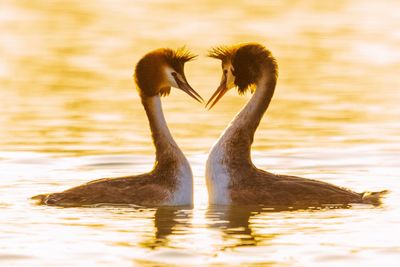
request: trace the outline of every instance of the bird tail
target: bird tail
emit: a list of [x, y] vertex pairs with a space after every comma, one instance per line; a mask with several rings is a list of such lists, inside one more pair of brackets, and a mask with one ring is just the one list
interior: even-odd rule
[[42, 205], [46, 204], [47, 199], [48, 195], [49, 194], [40, 194], [42, 195], [37, 195], [30, 198], [35, 201], [36, 201], [37, 206], [38, 205]]
[[387, 190], [382, 190], [384, 191], [374, 192], [366, 192], [362, 193], [362, 202], [366, 204], [379, 205], [382, 203], [382, 199], [385, 195], [389, 193], [389, 191]]

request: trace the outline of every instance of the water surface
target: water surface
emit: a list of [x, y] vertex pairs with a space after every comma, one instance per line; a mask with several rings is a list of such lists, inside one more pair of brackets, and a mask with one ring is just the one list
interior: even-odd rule
[[[0, 265], [9, 266], [126, 266], [166, 264], [185, 266], [194, 265], [307, 266], [396, 266], [400, 258], [400, 242], [398, 236], [400, 191], [399, 187], [400, 101], [398, 71], [400, 67], [400, 4], [396, 1], [337, 1], [330, 3], [318, 1], [200, 1], [193, 3], [178, 1], [35, 1], [19, 1], [3, 0], [0, 4], [0, 219]], [[258, 130], [253, 148], [253, 159], [257, 166], [270, 171], [319, 179], [360, 191], [388, 189], [392, 191], [381, 207], [355, 205], [347, 209], [280, 211], [258, 208], [208, 207], [204, 176], [204, 164], [208, 151], [226, 125], [250, 97], [230, 92], [210, 112], [178, 90], [163, 100], [165, 114], [173, 135], [188, 157], [195, 176], [195, 203], [193, 208], [170, 208], [150, 209], [135, 207], [62, 208], [31, 205], [28, 197], [40, 193], [59, 191], [98, 178], [140, 173], [151, 169], [154, 153], [144, 112], [132, 81], [133, 66], [145, 52], [160, 47], [178, 47], [185, 44], [196, 53], [204, 55], [211, 46], [249, 41], [260, 42], [268, 46], [278, 59], [280, 75], [275, 97]], [[186, 64], [186, 75], [191, 84], [205, 99], [217, 88], [220, 77], [220, 62], [200, 56], [196, 61]]]

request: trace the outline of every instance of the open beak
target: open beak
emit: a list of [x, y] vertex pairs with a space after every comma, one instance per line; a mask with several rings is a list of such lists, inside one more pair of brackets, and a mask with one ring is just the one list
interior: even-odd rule
[[227, 84], [227, 79], [226, 74], [223, 74], [223, 76], [221, 82], [219, 86], [207, 103], [206, 106], [206, 107], [212, 102], [211, 107], [210, 105], [208, 109], [211, 109], [222, 97], [228, 91]]
[[183, 75], [183, 81], [179, 78], [177, 74], [173, 75], [173, 76], [179, 88], [180, 89], [189, 95], [196, 100], [201, 103], [204, 102], [203, 98], [190, 86]]

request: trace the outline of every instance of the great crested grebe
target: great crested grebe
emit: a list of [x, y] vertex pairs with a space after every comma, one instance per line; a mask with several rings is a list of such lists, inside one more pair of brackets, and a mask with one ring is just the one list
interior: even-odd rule
[[184, 49], [173, 50], [164, 48], [147, 53], [136, 65], [134, 77], [140, 97], [148, 118], [156, 153], [154, 168], [148, 173], [132, 176], [100, 179], [57, 193], [39, 195], [32, 198], [38, 200], [41, 204], [64, 206], [75, 206], [99, 204], [130, 204], [158, 206], [179, 205], [191, 205], [193, 200], [193, 175], [188, 161], [174, 140], [168, 128], [163, 114], [160, 97], [168, 95], [172, 87], [179, 88], [201, 103], [203, 100], [199, 94], [191, 88], [184, 75], [184, 63], [196, 57]]
[[277, 63], [270, 51], [261, 45], [249, 43], [231, 47], [218, 47], [211, 50], [208, 56], [221, 60], [223, 73], [220, 85], [207, 104], [212, 108], [228, 90], [237, 86], [240, 95], [248, 90], [255, 91], [248, 103], [235, 117], [212, 148], [206, 163], [206, 179], [209, 195], [209, 203], [214, 204], [238, 204], [249, 205], [258, 204], [274, 206], [309, 206], [329, 204], [367, 203], [379, 204], [380, 196], [388, 191], [359, 193], [327, 183], [293, 176], [273, 174], [256, 168], [251, 160], [251, 147], [256, 129], [269, 105], [275, 89], [278, 73]]

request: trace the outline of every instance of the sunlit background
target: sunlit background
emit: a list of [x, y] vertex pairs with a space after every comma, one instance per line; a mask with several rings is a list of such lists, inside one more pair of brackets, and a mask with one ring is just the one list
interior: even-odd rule
[[[194, 265], [303, 266], [397, 266], [400, 256], [399, 222], [400, 119], [400, 3], [394, 0], [378, 1], [156, 1], [0, 0], [0, 266], [128, 266], [165, 264], [184, 266]], [[146, 118], [132, 80], [133, 66], [144, 53], [159, 47], [175, 48], [185, 45], [201, 57], [186, 65], [186, 76], [193, 87], [207, 100], [217, 87], [221, 73], [219, 61], [204, 57], [209, 47], [250, 41], [263, 43], [272, 51], [279, 63], [280, 75], [274, 99], [258, 130], [253, 148], [253, 159], [257, 166], [274, 172], [296, 175], [323, 180], [360, 191], [388, 189], [392, 191], [380, 208], [356, 204], [350, 209], [288, 211], [278, 212], [262, 209], [218, 208], [208, 207], [204, 176], [204, 164], [208, 150], [231, 119], [249, 99], [230, 91], [211, 112], [178, 90], [163, 100], [164, 111], [172, 133], [190, 161], [195, 177], [195, 204], [193, 209], [143, 209], [123, 207], [79, 208], [59, 208], [31, 205], [28, 197], [40, 193], [60, 191], [93, 179], [145, 172], [152, 167], [154, 153]]]

